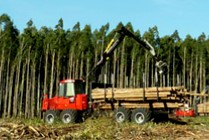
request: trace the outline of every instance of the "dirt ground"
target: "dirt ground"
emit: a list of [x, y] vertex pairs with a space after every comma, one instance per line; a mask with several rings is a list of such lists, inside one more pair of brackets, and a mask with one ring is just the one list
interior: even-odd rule
[[114, 121], [111, 117], [101, 117], [96, 119], [94, 118], [90, 118], [85, 121], [81, 123], [72, 124], [68, 125], [58, 122], [52, 125], [47, 125], [41, 120], [11, 120], [0, 120], [0, 139], [80, 139], [96, 139], [101, 140], [105, 139], [110, 140], [128, 140], [126, 139], [135, 140], [209, 140], [209, 117], [182, 118], [181, 119], [171, 118], [167, 121], [161, 122], [156, 122], [152, 121], [143, 125], [138, 125], [134, 123], [130, 122], [119, 124]]

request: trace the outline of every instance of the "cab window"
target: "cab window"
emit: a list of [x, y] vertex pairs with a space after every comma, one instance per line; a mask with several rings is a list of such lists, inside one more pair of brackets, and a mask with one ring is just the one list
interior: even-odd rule
[[63, 83], [65, 84], [60, 84], [59, 93], [59, 97], [65, 96], [66, 97], [74, 96], [75, 94], [74, 87], [74, 83]]
[[74, 83], [67, 83], [67, 87], [66, 94], [67, 98], [69, 96], [74, 96], [75, 94], [74, 87]]

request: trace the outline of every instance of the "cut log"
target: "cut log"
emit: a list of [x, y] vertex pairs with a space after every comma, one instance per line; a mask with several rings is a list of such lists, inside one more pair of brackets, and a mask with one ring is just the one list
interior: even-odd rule
[[108, 99], [113, 98], [117, 100], [125, 98], [125, 99], [130, 98], [144, 98], [142, 97], [149, 98], [155, 98], [159, 97], [162, 98], [173, 97], [177, 97], [183, 93], [181, 91], [179, 94], [177, 90], [179, 90], [183, 87], [163, 87], [159, 88], [158, 93], [156, 86], [155, 88], [151, 87], [153, 88], [146, 88], [145, 93], [143, 88], [138, 88], [134, 89], [130, 88], [115, 88], [113, 91], [111, 88], [103, 89], [96, 89], [92, 90], [92, 99], [98, 100], [100, 99], [104, 99], [105, 97]]

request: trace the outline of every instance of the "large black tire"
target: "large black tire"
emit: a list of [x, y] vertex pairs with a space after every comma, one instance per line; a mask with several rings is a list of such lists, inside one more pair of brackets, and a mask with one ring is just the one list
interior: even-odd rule
[[130, 121], [131, 111], [128, 109], [121, 107], [120, 107], [115, 111], [114, 115], [114, 119], [117, 121], [115, 122], [122, 123], [126, 121]]
[[139, 109], [135, 109], [132, 111], [131, 120], [136, 123], [141, 125], [142, 124], [146, 123], [147, 122], [151, 119], [151, 111], [149, 109], [143, 108], [137, 108]]
[[63, 110], [60, 115], [60, 117], [63, 123], [68, 124], [68, 123], [72, 123], [76, 122], [78, 116], [77, 111], [73, 110]]
[[44, 117], [44, 121], [49, 124], [53, 124], [55, 120], [55, 119], [57, 116], [56, 115], [56, 111], [52, 110], [47, 110], [45, 113]]

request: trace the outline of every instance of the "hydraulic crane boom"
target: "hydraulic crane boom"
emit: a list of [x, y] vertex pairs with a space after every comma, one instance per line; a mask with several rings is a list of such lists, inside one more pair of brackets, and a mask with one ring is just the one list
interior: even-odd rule
[[[163, 62], [158, 59], [157, 57], [154, 49], [151, 45], [147, 40], [142, 40], [136, 36], [131, 32], [128, 30], [123, 26], [122, 26], [120, 30], [119, 29], [114, 37], [110, 42], [104, 52], [101, 58], [97, 63], [95, 67], [89, 72], [91, 73], [95, 71], [95, 70], [105, 64], [105, 63], [108, 59], [108, 57], [110, 57], [114, 51], [123, 40], [125, 37], [126, 36], [132, 38], [140, 44], [147, 50], [148, 50], [153, 57], [155, 61], [155, 65], [157, 68], [159, 73], [163, 73], [165, 66], [166, 68], [166, 63]], [[118, 36], [119, 34], [119, 38]]]

